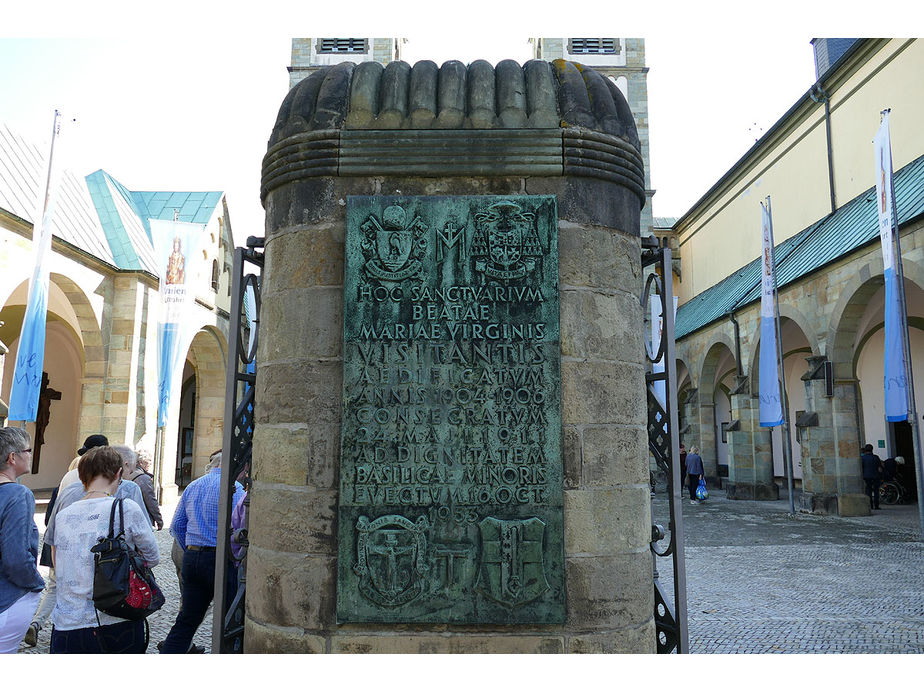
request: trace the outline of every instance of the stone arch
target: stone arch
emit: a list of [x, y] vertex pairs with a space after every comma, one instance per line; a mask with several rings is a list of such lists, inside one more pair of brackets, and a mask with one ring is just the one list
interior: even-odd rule
[[703, 459], [707, 477], [717, 478], [721, 454], [723, 454], [716, 431], [717, 421], [715, 406], [715, 400], [721, 384], [719, 380], [722, 373], [726, 371], [729, 364], [736, 365], [734, 342], [727, 334], [717, 333], [714, 337], [712, 343], [705, 353], [701, 364], [698, 394], [698, 434], [700, 453]]
[[204, 474], [210, 453], [222, 447], [227, 351], [227, 341], [217, 328], [207, 325], [202, 327], [193, 335], [187, 351], [186, 358], [192, 365], [195, 375], [195, 409], [193, 431], [193, 479]]

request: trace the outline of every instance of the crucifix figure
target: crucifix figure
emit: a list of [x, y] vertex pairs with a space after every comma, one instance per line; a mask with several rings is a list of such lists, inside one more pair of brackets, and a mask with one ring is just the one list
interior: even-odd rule
[[44, 441], [44, 432], [50, 420], [50, 408], [52, 400], [61, 400], [62, 393], [49, 387], [49, 377], [47, 373], [43, 372], [38, 407], [35, 424], [35, 432], [33, 445], [32, 466], [31, 474], [38, 474], [41, 450]]

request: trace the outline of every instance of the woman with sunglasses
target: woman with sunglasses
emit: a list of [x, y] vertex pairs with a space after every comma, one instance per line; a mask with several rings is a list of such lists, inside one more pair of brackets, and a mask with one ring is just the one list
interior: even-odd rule
[[17, 483], [17, 479], [31, 470], [32, 457], [30, 436], [24, 429], [5, 427], [0, 429], [0, 653], [15, 653], [29, 625], [45, 583], [37, 569], [38, 545], [38, 530], [34, 521], [35, 501], [31, 490]]

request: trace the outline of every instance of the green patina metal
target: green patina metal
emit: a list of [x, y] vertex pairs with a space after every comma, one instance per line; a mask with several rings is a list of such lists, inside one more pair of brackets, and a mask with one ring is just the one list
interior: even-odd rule
[[339, 622], [472, 623], [562, 623], [565, 617], [562, 499], [560, 352], [557, 215], [554, 196], [464, 196], [456, 197], [348, 197], [347, 212], [337, 610]]

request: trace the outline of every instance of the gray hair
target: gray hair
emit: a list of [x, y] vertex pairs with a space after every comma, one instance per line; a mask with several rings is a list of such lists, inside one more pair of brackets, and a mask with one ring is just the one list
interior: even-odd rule
[[29, 447], [31, 443], [31, 438], [27, 430], [20, 428], [8, 427], [0, 428], [0, 471], [4, 471], [9, 467], [8, 460], [10, 453], [17, 453], [24, 449]]
[[126, 445], [114, 445], [110, 447], [119, 454], [124, 464], [128, 466], [130, 470], [134, 471], [137, 466], [137, 461], [138, 457], [136, 452], [130, 447]]
[[210, 455], [209, 460], [206, 467], [206, 471], [216, 468], [221, 467], [222, 457], [222, 451], [218, 450]]

